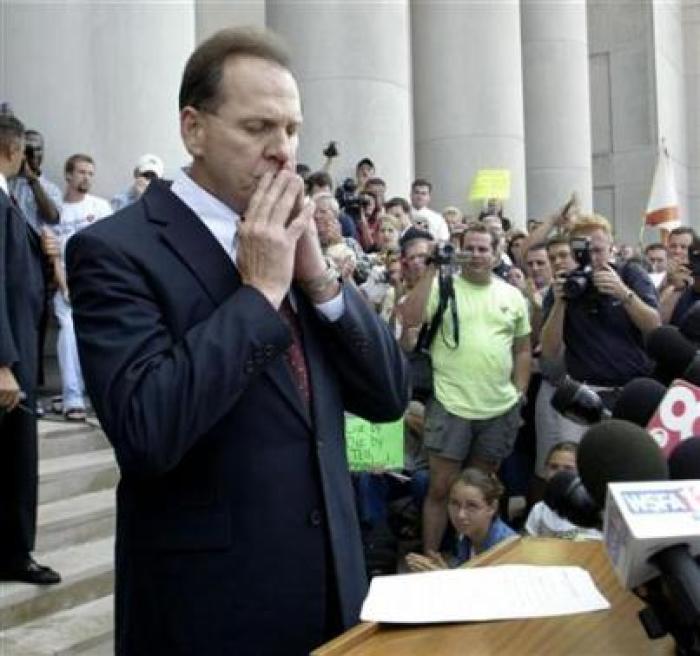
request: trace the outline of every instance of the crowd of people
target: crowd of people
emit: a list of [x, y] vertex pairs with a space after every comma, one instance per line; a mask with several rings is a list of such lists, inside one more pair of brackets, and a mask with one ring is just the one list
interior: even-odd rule
[[[525, 229], [512, 225], [500, 200], [489, 199], [470, 216], [454, 206], [431, 208], [432, 181], [418, 177], [404, 196], [392, 196], [370, 156], [358, 161], [353, 179], [333, 180], [334, 150], [319, 172], [294, 162], [301, 107], [286, 55], [271, 37], [231, 31], [219, 33], [199, 47], [186, 67], [180, 95], [182, 135], [194, 163], [166, 182], [161, 159], [145, 154], [135, 163], [132, 186], [108, 201], [91, 194], [96, 162], [86, 153], [66, 158], [64, 191], [42, 174], [43, 138], [9, 113], [0, 116], [0, 182], [3, 218], [0, 269], [0, 380], [3, 535], [22, 536], [0, 548], [0, 577], [45, 584], [58, 582], [58, 573], [31, 560], [37, 494], [10, 489], [10, 480], [36, 489], [36, 451], [20, 454], [12, 432], [36, 443], [36, 384], [48, 302], [57, 319], [63, 414], [70, 422], [86, 419], [86, 387], [121, 467], [117, 572], [117, 653], [136, 653], [156, 636], [168, 653], [206, 653], [224, 633], [249, 646], [257, 639], [276, 644], [279, 636], [253, 637], [270, 594], [291, 616], [279, 634], [299, 653], [355, 623], [362, 594], [362, 544], [370, 573], [395, 569], [396, 551], [377, 568], [372, 550], [381, 531], [400, 538], [408, 528], [419, 546], [403, 562], [412, 572], [454, 567], [521, 530], [527, 534], [598, 540], [599, 532], [574, 526], [541, 503], [546, 482], [557, 470], [575, 470], [575, 451], [585, 429], [556, 412], [549, 401], [565, 374], [592, 387], [611, 409], [623, 385], [652, 371], [643, 338], [663, 322], [679, 326], [700, 296], [700, 247], [693, 229], [684, 226], [643, 250], [615, 242], [609, 221], [579, 207], [575, 197], [550, 216], [529, 220]], [[378, 422], [405, 416], [405, 468], [347, 474], [342, 433], [343, 409]], [[22, 321], [36, 330], [21, 339], [11, 316], [32, 275], [35, 299]], [[229, 609], [237, 589], [262, 588], [250, 610], [208, 613], [218, 603]], [[413, 527], [392, 522], [396, 498], [410, 499]], [[508, 497], [525, 496], [525, 512], [515, 517], [509, 510]], [[274, 561], [279, 587], [266, 588], [264, 572]], [[193, 603], [173, 602], [183, 584], [192, 594]], [[20, 518], [5, 500], [23, 497]], [[264, 98], [273, 98], [280, 111], [269, 114]], [[191, 552], [188, 563], [163, 556]]]

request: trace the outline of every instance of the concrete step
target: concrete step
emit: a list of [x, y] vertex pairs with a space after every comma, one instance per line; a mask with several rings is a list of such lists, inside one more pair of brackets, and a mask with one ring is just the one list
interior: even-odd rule
[[89, 493], [40, 505], [38, 509], [37, 528], [37, 550], [42, 551], [54, 550], [113, 535], [115, 528], [115, 490], [109, 489]]
[[111, 594], [86, 603], [11, 629], [0, 634], [0, 653], [4, 656], [81, 656], [107, 654], [113, 642], [113, 598]]
[[89, 492], [111, 488], [115, 486], [119, 478], [119, 472], [111, 449], [102, 449], [79, 454], [73, 454], [41, 460], [39, 466], [39, 503], [45, 503], [65, 499]]
[[50, 586], [38, 586], [16, 582], [0, 582], [0, 626], [4, 629], [35, 621], [39, 619], [72, 607], [112, 593], [113, 589], [114, 551], [114, 539], [110, 537], [83, 544], [35, 555], [37, 562], [50, 566], [61, 574], [62, 579], [59, 584]]
[[71, 423], [63, 421], [42, 420], [38, 422], [39, 434], [39, 453], [40, 459], [58, 457], [79, 453], [84, 453], [100, 449], [112, 448], [100, 428], [93, 424]]

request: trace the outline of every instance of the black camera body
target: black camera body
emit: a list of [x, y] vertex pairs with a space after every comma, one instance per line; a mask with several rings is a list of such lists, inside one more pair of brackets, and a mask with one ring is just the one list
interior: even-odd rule
[[690, 249], [688, 254], [689, 262], [689, 267], [691, 271], [692, 276], [696, 278], [700, 278], [700, 248], [693, 244]]
[[369, 200], [360, 196], [357, 192], [357, 184], [355, 180], [351, 178], [346, 178], [336, 191], [336, 199], [341, 209], [357, 221], [360, 216], [361, 207], [369, 207]]
[[452, 265], [455, 261], [455, 248], [452, 244], [446, 243], [437, 245], [432, 256], [429, 260], [429, 263], [432, 263], [439, 267]]
[[595, 289], [593, 282], [593, 269], [591, 261], [590, 246], [590, 237], [581, 237], [571, 239], [571, 248], [573, 256], [578, 266], [566, 275], [563, 286], [564, 296], [567, 300], [575, 300], [583, 297], [590, 291]]

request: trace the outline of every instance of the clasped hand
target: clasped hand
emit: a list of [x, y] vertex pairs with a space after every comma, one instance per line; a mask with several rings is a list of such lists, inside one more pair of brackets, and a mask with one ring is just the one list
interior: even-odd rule
[[304, 185], [302, 179], [293, 172], [283, 169], [276, 173], [268, 172], [263, 175], [251, 199], [238, 232], [239, 244], [237, 254], [237, 265], [243, 282], [259, 290], [275, 308], [279, 308], [289, 288], [293, 278], [302, 281], [312, 279], [323, 274], [326, 268], [313, 219], [314, 205], [312, 201], [304, 202]]

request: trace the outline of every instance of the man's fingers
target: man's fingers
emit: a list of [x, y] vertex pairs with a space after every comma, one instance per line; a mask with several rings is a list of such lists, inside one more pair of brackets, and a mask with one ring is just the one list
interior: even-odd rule
[[310, 199], [302, 208], [298, 215], [292, 219], [287, 228], [287, 234], [290, 240], [296, 242], [299, 238], [306, 230], [313, 219], [313, 214], [315, 210], [315, 203]]
[[261, 214], [261, 207], [263, 200], [267, 198], [272, 184], [275, 179], [274, 172], [268, 171], [259, 179], [257, 188], [250, 200], [246, 212], [246, 218], [253, 221]]
[[285, 174], [286, 182], [283, 191], [273, 206], [269, 216], [269, 224], [284, 227], [290, 226], [292, 222], [302, 214], [303, 206], [303, 182], [300, 176], [284, 171], [277, 175]]

